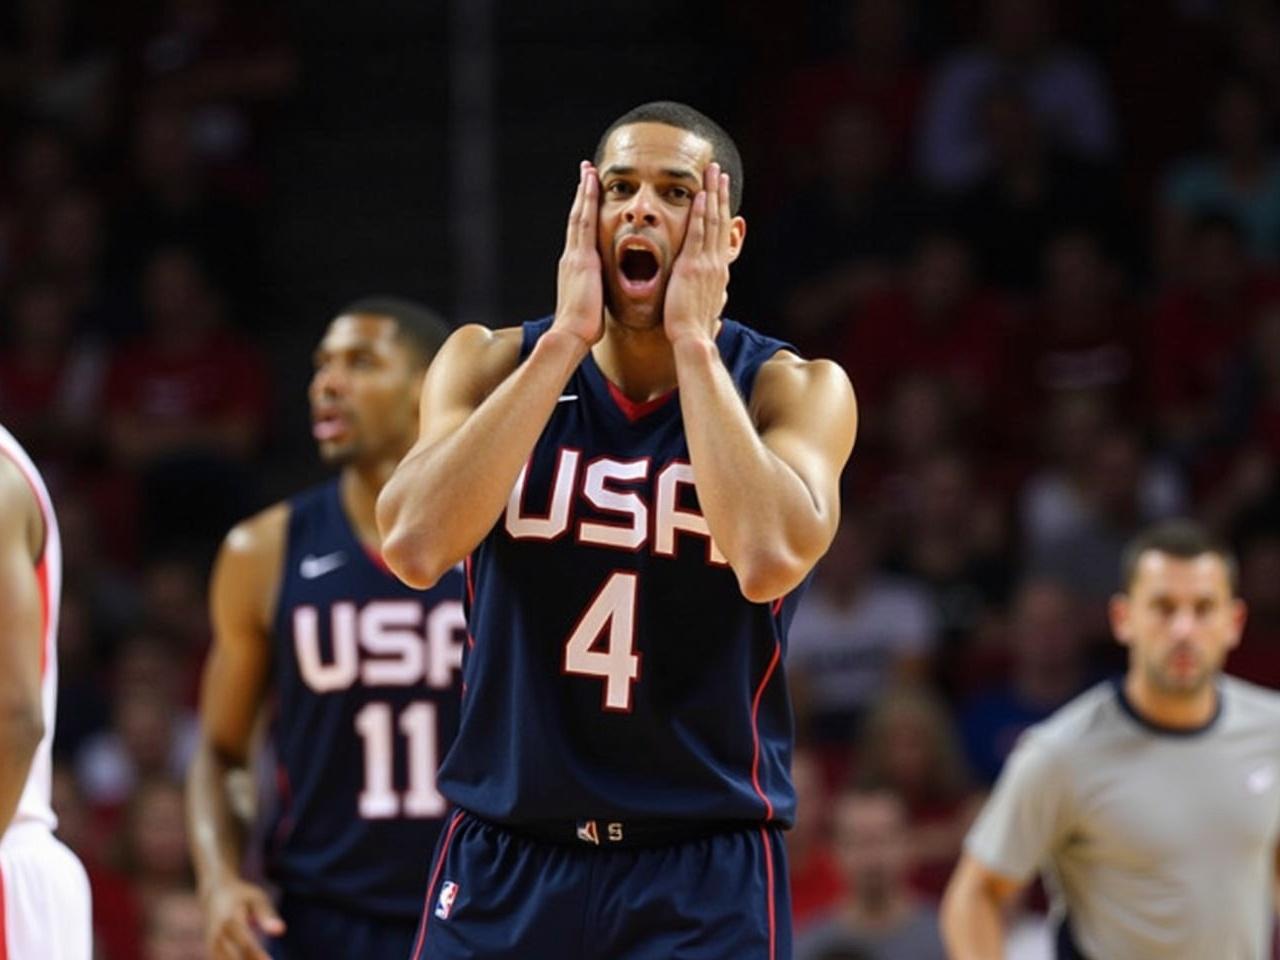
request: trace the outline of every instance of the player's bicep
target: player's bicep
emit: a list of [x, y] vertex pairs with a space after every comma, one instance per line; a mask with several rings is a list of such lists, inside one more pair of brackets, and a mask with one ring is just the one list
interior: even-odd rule
[[213, 645], [205, 664], [201, 692], [201, 720], [203, 735], [213, 748], [227, 760], [240, 763], [246, 760], [256, 718], [263, 702], [271, 667], [270, 618], [280, 577], [280, 564], [286, 515], [268, 513], [229, 532], [215, 563], [210, 586], [210, 610], [213, 628]]
[[451, 335], [433, 360], [424, 379], [420, 400], [420, 418], [418, 448], [430, 447], [458, 430], [485, 399], [515, 368], [519, 361], [520, 328], [495, 331], [475, 324], [461, 327]]
[[806, 362], [784, 355], [762, 366], [753, 396], [752, 411], [764, 445], [798, 476], [812, 497], [815, 513], [821, 520], [830, 540], [838, 522], [839, 478], [852, 450], [857, 430], [857, 406], [852, 387], [842, 368], [829, 361]]
[[0, 460], [0, 621], [4, 633], [0, 637], [0, 720], [31, 719], [39, 717], [43, 615], [39, 586], [33, 562], [29, 527], [34, 509], [34, 497], [21, 474], [8, 460]]

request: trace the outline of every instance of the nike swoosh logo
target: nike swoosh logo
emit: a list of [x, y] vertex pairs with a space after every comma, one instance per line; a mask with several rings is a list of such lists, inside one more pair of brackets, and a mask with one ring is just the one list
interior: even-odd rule
[[559, 403], [574, 401], [579, 399], [578, 395], [574, 394], [566, 394], [560, 396], [556, 402]]
[[304, 557], [300, 564], [299, 573], [305, 579], [312, 580], [323, 576], [345, 565], [347, 559], [344, 552], [340, 551], [320, 556], [310, 555]]
[[1265, 792], [1273, 783], [1276, 778], [1276, 772], [1274, 768], [1268, 765], [1257, 769], [1250, 773], [1247, 779], [1247, 785], [1251, 792], [1258, 794]]

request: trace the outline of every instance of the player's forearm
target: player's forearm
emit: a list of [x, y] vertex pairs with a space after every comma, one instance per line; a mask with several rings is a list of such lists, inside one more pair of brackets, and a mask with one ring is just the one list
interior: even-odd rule
[[1004, 956], [1004, 941], [1001, 906], [979, 888], [969, 883], [957, 884], [953, 881], [942, 901], [940, 912], [941, 927], [945, 946], [950, 960], [1001, 960]]
[[689, 339], [676, 342], [675, 352], [681, 407], [700, 506], [714, 540], [736, 574], [745, 597], [761, 603], [783, 595], [799, 583], [828, 544], [828, 526], [814, 498], [800, 477], [765, 445], [759, 435], [713, 342]]
[[26, 705], [17, 705], [4, 712], [3, 720], [0, 724], [0, 834], [7, 828], [15, 814], [30, 771], [31, 764], [43, 734], [43, 723], [38, 703], [33, 707]]
[[232, 768], [218, 755], [207, 741], [201, 740], [190, 765], [187, 781], [187, 817], [192, 857], [199, 889], [203, 892], [225, 880], [239, 877], [241, 859], [247, 833], [245, 825], [235, 813], [227, 789], [227, 776]]
[[400, 463], [378, 498], [377, 517], [386, 562], [403, 581], [417, 588], [427, 588], [478, 545], [503, 511], [520, 470], [525, 466], [571, 375], [584, 358], [588, 348], [580, 338], [551, 331], [541, 337], [529, 357], [486, 398], [453, 433], [429, 446], [415, 449]]

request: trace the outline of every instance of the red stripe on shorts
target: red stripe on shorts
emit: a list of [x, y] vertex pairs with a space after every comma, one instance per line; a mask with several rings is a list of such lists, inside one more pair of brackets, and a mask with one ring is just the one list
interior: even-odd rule
[[[423, 916], [418, 937], [410, 960], [420, 960], [428, 924], [431, 913], [431, 908], [436, 886], [441, 874], [452, 838], [463, 816], [463, 812], [459, 809], [454, 815], [450, 822], [443, 842], [440, 849], [438, 858], [428, 886], [424, 903]], [[4, 960], [4, 956], [0, 954], [0, 960]]]

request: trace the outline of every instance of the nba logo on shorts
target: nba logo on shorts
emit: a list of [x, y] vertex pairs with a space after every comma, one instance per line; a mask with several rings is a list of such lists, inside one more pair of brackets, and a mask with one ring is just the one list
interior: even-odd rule
[[450, 915], [458, 890], [457, 882], [447, 881], [442, 886], [434, 913], [438, 919], [447, 919]]

